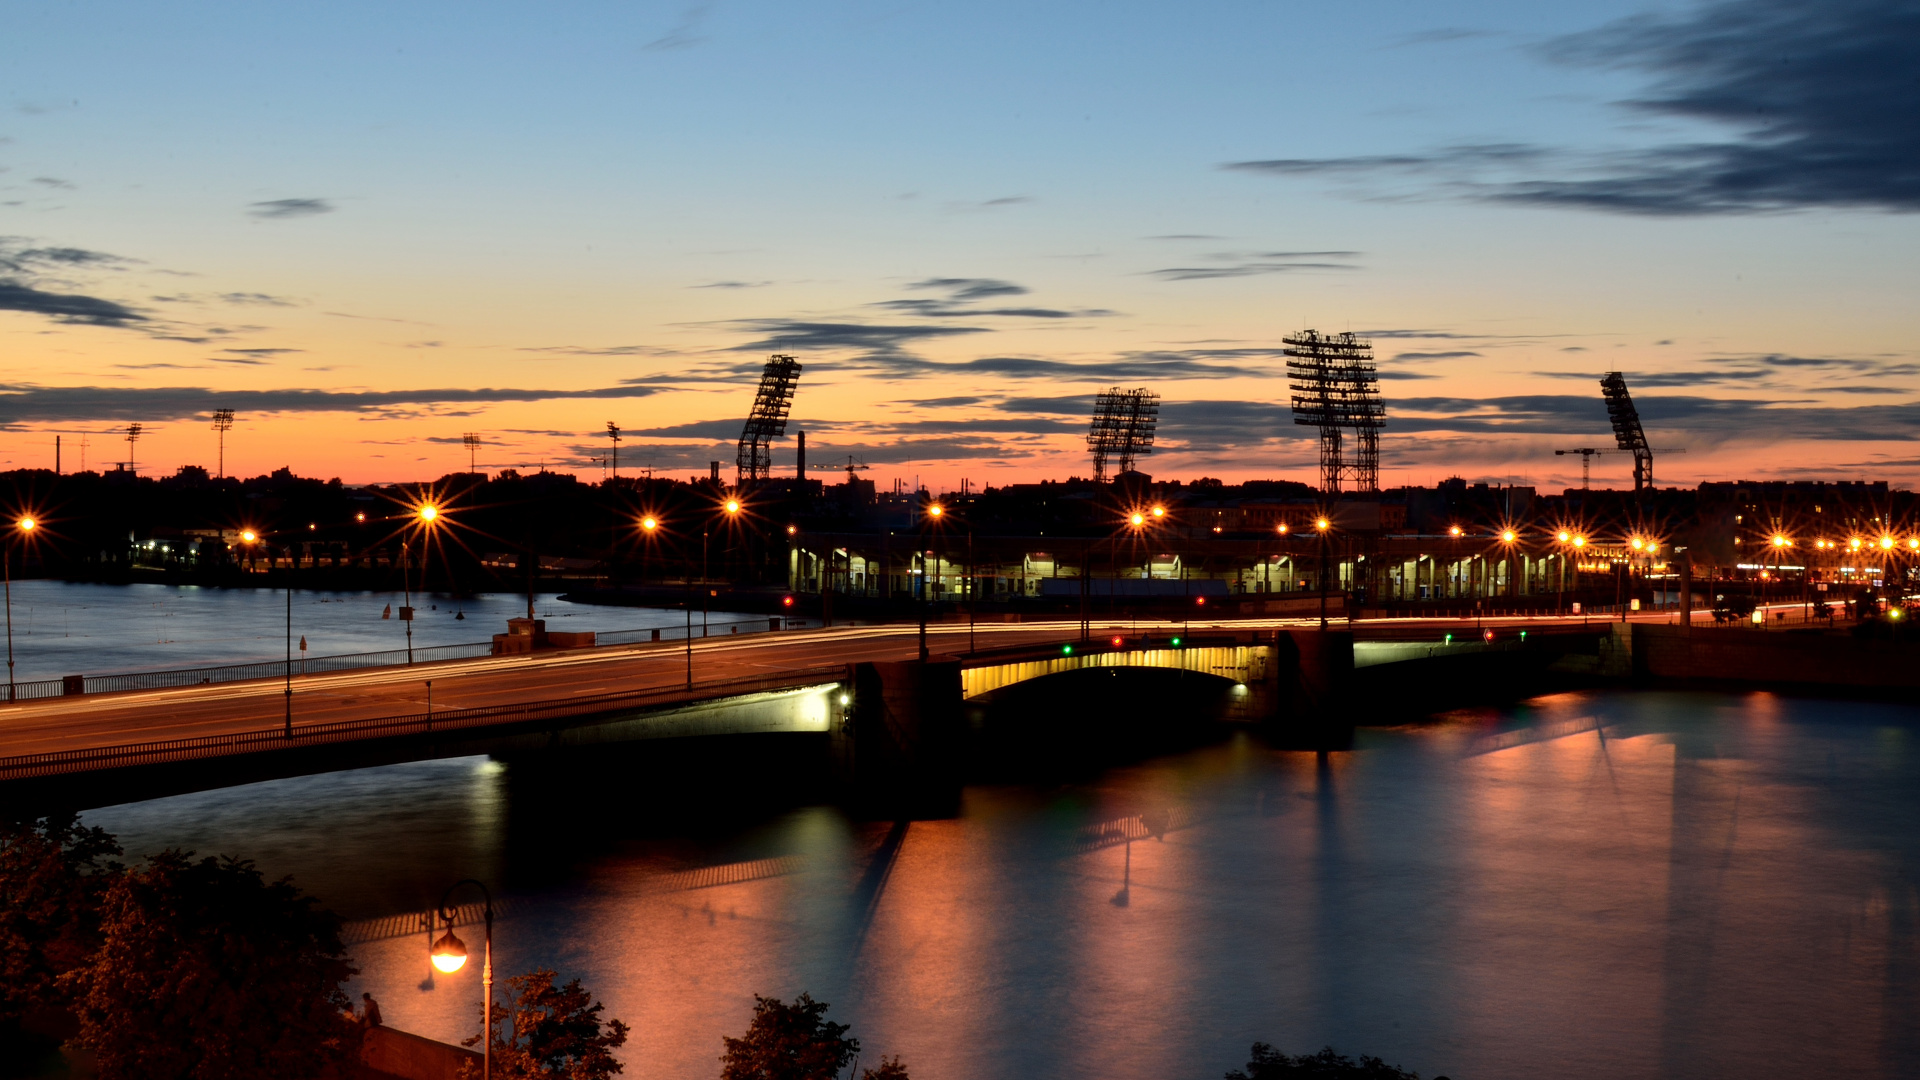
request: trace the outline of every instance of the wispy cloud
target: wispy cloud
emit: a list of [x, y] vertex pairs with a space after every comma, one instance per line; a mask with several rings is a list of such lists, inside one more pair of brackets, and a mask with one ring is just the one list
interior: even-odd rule
[[0, 423], [78, 420], [136, 420], [158, 422], [203, 416], [214, 408], [226, 407], [250, 414], [298, 412], [373, 412], [398, 406], [537, 401], [561, 399], [614, 399], [643, 397], [657, 392], [651, 388], [624, 386], [569, 390], [541, 389], [435, 389], [376, 391], [291, 389], [251, 391], [218, 390], [201, 387], [138, 388], [77, 386], [73, 387], [45, 387], [26, 384], [0, 384]]
[[1202, 280], [1303, 272], [1352, 271], [1360, 268], [1350, 261], [1359, 257], [1361, 253], [1352, 251], [1281, 251], [1244, 253], [1231, 252], [1208, 255], [1202, 265], [1165, 268], [1149, 271], [1151, 276], [1172, 281]]
[[1273, 159], [1229, 163], [1228, 169], [1280, 176], [1329, 176], [1381, 181], [1397, 176], [1412, 182], [1413, 193], [1494, 202], [1661, 215], [1757, 213], [1810, 208], [1847, 208], [1913, 212], [1920, 204], [1920, 79], [1920, 7], [1886, 0], [1835, 0], [1814, 5], [1788, 0], [1717, 0], [1670, 14], [1644, 14], [1552, 41], [1539, 51], [1554, 62], [1642, 73], [1648, 80], [1642, 93], [1618, 104], [1636, 114], [1719, 126], [1732, 136], [1718, 141], [1671, 142], [1624, 150], [1570, 149], [1523, 143], [1463, 144], [1427, 151], [1326, 158]]
[[314, 216], [333, 212], [336, 208], [330, 200], [322, 198], [285, 198], [251, 203], [248, 213], [252, 216], [265, 219], [284, 219]]
[[0, 280], [0, 311], [17, 311], [45, 316], [64, 323], [124, 328], [146, 323], [147, 317], [120, 303], [93, 296], [45, 291], [28, 285]]

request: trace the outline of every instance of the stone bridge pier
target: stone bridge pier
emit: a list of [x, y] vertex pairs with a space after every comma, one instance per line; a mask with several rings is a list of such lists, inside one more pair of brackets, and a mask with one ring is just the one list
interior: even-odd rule
[[1353, 637], [1349, 631], [1279, 630], [1250, 635], [1236, 642], [1099, 651], [1073, 647], [1045, 656], [934, 658], [927, 661], [871, 662], [853, 665], [848, 683], [850, 700], [832, 729], [832, 757], [837, 780], [853, 805], [868, 813], [899, 818], [946, 816], [957, 811], [970, 741], [966, 703], [1020, 682], [1095, 668], [1155, 668], [1202, 673], [1231, 684], [1223, 719], [1259, 726], [1282, 747], [1324, 751], [1350, 748], [1356, 720]]

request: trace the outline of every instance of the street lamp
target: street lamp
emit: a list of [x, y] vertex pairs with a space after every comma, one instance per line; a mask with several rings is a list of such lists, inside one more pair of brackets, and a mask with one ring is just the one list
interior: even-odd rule
[[464, 879], [447, 888], [440, 903], [438, 913], [446, 928], [445, 933], [431, 946], [430, 959], [435, 968], [446, 974], [456, 973], [464, 967], [468, 956], [465, 944], [454, 934], [454, 916], [448, 904], [454, 891], [464, 885], [470, 884], [480, 889], [485, 899], [483, 914], [485, 931], [482, 976], [483, 986], [483, 1080], [491, 1080], [491, 1046], [492, 1042], [491, 989], [493, 982], [492, 945], [493, 912], [490, 892], [482, 882], [474, 879]]
[[918, 647], [919, 659], [924, 663], [930, 658], [927, 639], [928, 599], [929, 584], [927, 570], [927, 533], [940, 523], [946, 511], [940, 503], [933, 502], [926, 505], [921, 523], [919, 549], [921, 565], [918, 612], [919, 616]]
[[643, 560], [641, 578], [641, 584], [644, 589], [650, 555], [654, 539], [661, 522], [653, 515], [648, 514], [641, 518], [639, 524], [642, 531], [644, 544], [643, 549]]
[[23, 515], [15, 521], [15, 536], [9, 538], [0, 554], [0, 572], [4, 572], [4, 582], [8, 654], [8, 702], [16, 701], [15, 667], [11, 616], [10, 577], [10, 559], [12, 539], [29, 539], [38, 527], [38, 522], [30, 515]]
[[1314, 524], [1319, 541], [1319, 565], [1318, 569], [1320, 600], [1320, 631], [1326, 631], [1329, 626], [1327, 614], [1327, 581], [1328, 531], [1332, 523], [1326, 516], [1317, 517]]
[[1513, 546], [1519, 539], [1517, 531], [1511, 528], [1503, 528], [1497, 537], [1503, 546], [1503, 561], [1508, 579], [1509, 599], [1517, 598], [1517, 583], [1515, 574]]

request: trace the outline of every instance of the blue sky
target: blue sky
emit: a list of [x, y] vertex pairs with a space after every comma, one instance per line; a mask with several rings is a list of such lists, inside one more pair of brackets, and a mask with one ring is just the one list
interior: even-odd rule
[[1523, 4], [748, 4], [617, 5], [8, 5], [0, 83], [0, 460], [50, 465], [52, 435], [112, 447], [114, 426], [144, 422], [143, 470], [209, 460], [211, 408], [240, 411], [228, 458], [243, 473], [280, 466], [360, 480], [413, 478], [464, 467], [463, 431], [484, 435], [483, 465], [563, 465], [593, 476], [608, 418], [631, 432], [622, 460], [681, 473], [731, 453], [763, 354], [791, 350], [807, 365], [794, 415], [821, 459], [854, 452], [888, 475], [993, 482], [1082, 471], [1085, 401], [1104, 385], [1153, 385], [1167, 402], [1156, 474], [1313, 477], [1312, 446], [1286, 417], [1277, 339], [1301, 327], [1373, 333], [1386, 382], [1388, 481], [1427, 482], [1452, 473], [1562, 487], [1578, 472], [1550, 449], [1605, 435], [1597, 374], [1626, 370], [1658, 441], [1690, 450], [1662, 465], [1666, 482], [1765, 475], [1920, 478], [1915, 304], [1920, 12], [1914, 3]]

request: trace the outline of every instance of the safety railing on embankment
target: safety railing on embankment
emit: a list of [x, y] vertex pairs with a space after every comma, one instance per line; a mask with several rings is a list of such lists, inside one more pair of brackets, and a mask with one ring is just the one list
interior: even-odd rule
[[0, 758], [0, 781], [296, 748], [377, 738], [448, 733], [476, 728], [601, 715], [661, 705], [710, 700], [837, 682], [845, 677], [846, 667], [838, 665], [765, 675], [626, 692], [468, 709], [449, 710], [295, 726], [290, 737], [284, 726], [198, 737], [114, 745]]
[[[491, 641], [315, 657], [127, 673], [67, 676], [59, 679], [20, 681], [0, 687], [0, 702], [38, 700], [67, 696], [226, 683], [292, 675], [298, 676], [380, 667], [405, 666], [492, 656]], [[596, 632], [595, 647], [685, 639], [687, 628], [671, 626]], [[775, 621], [789, 624], [795, 620], [766, 616], [694, 626], [695, 632], [719, 629], [725, 634], [737, 633], [741, 627], [770, 628]]]

